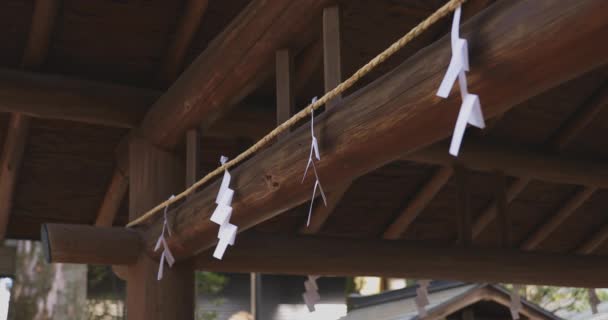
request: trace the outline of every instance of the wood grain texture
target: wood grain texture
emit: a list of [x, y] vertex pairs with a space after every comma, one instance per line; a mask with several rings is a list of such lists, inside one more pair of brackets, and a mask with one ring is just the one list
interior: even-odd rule
[[[294, 113], [295, 109], [294, 100], [295, 96], [294, 87], [295, 84], [294, 59], [292, 52], [287, 49], [281, 49], [276, 52], [275, 65], [276, 91], [276, 107], [277, 125], [281, 124], [290, 118]], [[282, 134], [279, 139], [285, 137], [287, 133]]]
[[239, 245], [230, 248], [221, 261], [213, 258], [209, 252], [205, 252], [196, 257], [196, 268], [210, 271], [237, 272], [255, 272], [285, 274], [310, 274], [340, 276], [373, 276], [424, 279], [446, 279], [470, 282], [497, 282], [584, 287], [589, 284], [596, 286], [602, 286], [608, 283], [608, 278], [601, 272], [608, 264], [608, 257], [600, 256], [581, 256], [570, 254], [535, 253], [491, 248], [469, 248], [435, 245], [425, 243], [399, 240], [355, 239], [335, 238], [312, 236], [287, 236], [247, 232], [239, 236]]
[[[498, 3], [462, 26], [462, 35], [470, 39], [472, 60], [478, 62], [471, 74], [469, 86], [470, 90], [484, 97], [484, 113], [489, 117], [507, 110], [529, 97], [582, 74], [606, 62], [608, 58], [608, 46], [598, 47], [595, 39], [606, 27], [608, 11], [598, 10], [604, 3], [598, 0], [590, 0], [570, 5], [553, 6], [539, 1], [521, 0]], [[403, 63], [393, 71], [343, 101], [341, 106], [327, 111], [316, 119], [315, 127], [325, 149], [324, 156], [317, 169], [328, 189], [347, 180], [360, 176], [394, 160], [404, 153], [427, 146], [450, 135], [452, 122], [460, 106], [459, 99], [438, 99], [434, 94], [438, 82], [442, 78], [451, 53], [447, 36]], [[234, 190], [240, 190], [233, 203], [233, 223], [245, 230], [307, 200], [313, 182], [310, 178], [300, 183], [308, 151], [301, 146], [308, 145], [310, 138], [309, 127], [303, 126], [291, 133], [289, 141], [282, 141], [259, 153], [232, 171]], [[214, 207], [213, 192], [201, 192], [174, 211], [176, 235], [169, 241], [176, 257], [190, 256], [214, 245], [218, 227], [207, 220]], [[151, 248], [161, 226], [157, 221], [146, 232], [147, 249]], [[217, 191], [219, 180], [204, 189]], [[529, 69], [531, 64], [539, 66], [535, 61], [543, 61], [542, 68]], [[572, 31], [572, 24], [577, 25], [576, 32]], [[520, 81], [508, 81], [516, 76]], [[533, 28], [535, 33], [523, 32]], [[503, 37], [508, 30], [510, 37]], [[445, 60], [445, 65], [436, 62]], [[514, 24], [522, 28], [513, 29]]]

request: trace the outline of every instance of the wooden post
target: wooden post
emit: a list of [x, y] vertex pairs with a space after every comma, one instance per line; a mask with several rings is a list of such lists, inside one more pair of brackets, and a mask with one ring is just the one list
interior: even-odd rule
[[[191, 263], [187, 261], [181, 261], [169, 268], [165, 266], [163, 278], [159, 282], [156, 278], [159, 265], [159, 261], [143, 253], [135, 265], [129, 266], [127, 276], [127, 306], [129, 320], [194, 319], [194, 270]], [[153, 146], [142, 138], [133, 135], [130, 140], [129, 151], [130, 174], [129, 211], [130, 220], [134, 218], [159, 202], [165, 200], [173, 193], [183, 188], [184, 182], [183, 164], [174, 156]]]
[[[277, 124], [279, 125], [290, 118], [294, 112], [294, 78], [293, 55], [289, 49], [283, 49], [276, 52], [276, 100], [277, 104], [276, 106]], [[281, 139], [288, 133], [284, 133], [279, 138]]]
[[[329, 92], [341, 83], [341, 67], [340, 44], [340, 11], [338, 6], [334, 6], [323, 9], [323, 46], [324, 68], [324, 84], [325, 92]], [[339, 97], [327, 103], [326, 107], [330, 108], [340, 101]]]

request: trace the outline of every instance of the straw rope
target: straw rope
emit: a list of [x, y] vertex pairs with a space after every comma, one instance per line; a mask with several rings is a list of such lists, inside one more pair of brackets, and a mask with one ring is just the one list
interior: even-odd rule
[[278, 126], [252, 146], [240, 154], [232, 160], [222, 165], [209, 173], [204, 177], [182, 192], [174, 197], [159, 204], [136, 219], [128, 223], [126, 227], [133, 227], [149, 219], [162, 209], [176, 202], [192, 193], [198, 188], [208, 182], [228, 169], [233, 167], [262, 148], [267, 145], [280, 134], [292, 127], [299, 121], [309, 116], [311, 112], [319, 108], [329, 101], [352, 87], [356, 82], [394, 54], [439, 20], [452, 12], [467, 0], [451, 0], [444, 5], [415, 27], [385, 50], [355, 72], [352, 76], [324, 95], [319, 99], [312, 103]]

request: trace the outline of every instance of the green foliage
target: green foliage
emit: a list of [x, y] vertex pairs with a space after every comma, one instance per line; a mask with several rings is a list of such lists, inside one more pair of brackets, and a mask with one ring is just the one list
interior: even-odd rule
[[[197, 292], [211, 297], [219, 295], [227, 284], [229, 280], [227, 277], [220, 274], [209, 272], [197, 272], [195, 275]], [[217, 312], [212, 310], [205, 310], [200, 307], [197, 311], [197, 320], [217, 320], [218, 316]], [[212, 305], [218, 306], [224, 303], [224, 299], [220, 297], [214, 297], [211, 301]]]
[[[530, 301], [552, 312], [567, 311], [574, 311], [579, 312], [590, 308], [590, 302], [588, 289], [584, 288], [573, 288], [546, 286], [529, 285], [522, 289], [521, 295]], [[608, 293], [601, 291], [596, 291], [600, 301], [608, 300]], [[506, 288], [512, 289], [512, 285], [505, 285]]]

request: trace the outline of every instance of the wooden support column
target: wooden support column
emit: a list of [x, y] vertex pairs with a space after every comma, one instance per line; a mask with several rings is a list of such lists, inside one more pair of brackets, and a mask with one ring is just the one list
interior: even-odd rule
[[[341, 48], [340, 25], [340, 10], [339, 6], [334, 6], [323, 9], [323, 47], [324, 69], [324, 84], [325, 92], [329, 92], [342, 82], [341, 60]], [[326, 107], [332, 107], [340, 101], [340, 98], [334, 98], [326, 104]]]
[[[275, 71], [276, 77], [276, 107], [277, 125], [281, 124], [290, 118], [293, 114], [295, 110], [294, 103], [294, 60], [292, 52], [288, 49], [281, 49], [276, 52], [276, 67]], [[285, 133], [279, 136], [279, 139], [282, 139], [289, 133]]]
[[[324, 73], [324, 83], [325, 93], [333, 89], [342, 82], [341, 61], [340, 15], [340, 10], [339, 6], [334, 6], [323, 9], [323, 51]], [[329, 190], [327, 194], [327, 206], [319, 200], [311, 213], [310, 225], [301, 227], [300, 232], [304, 234], [313, 234], [319, 232], [322, 228], [326, 221], [335, 209], [352, 184], [352, 179]], [[326, 110], [330, 110], [340, 102], [341, 98], [340, 96], [329, 101], [325, 106]]]
[[[194, 319], [194, 270], [191, 263], [187, 261], [179, 261], [171, 268], [165, 266], [163, 278], [158, 282], [156, 278], [159, 265], [159, 261], [145, 254], [141, 254], [137, 262], [127, 268], [127, 306], [129, 320]], [[141, 138], [133, 135], [130, 140], [129, 151], [130, 171], [129, 214], [131, 219], [169, 197], [173, 193], [183, 188], [184, 182], [184, 175], [183, 164], [178, 158], [171, 154], [160, 150]]]

